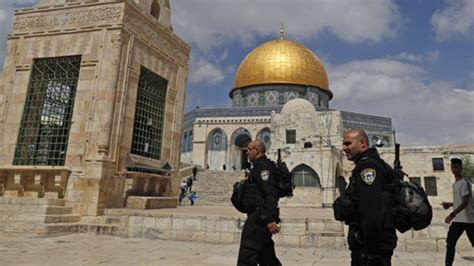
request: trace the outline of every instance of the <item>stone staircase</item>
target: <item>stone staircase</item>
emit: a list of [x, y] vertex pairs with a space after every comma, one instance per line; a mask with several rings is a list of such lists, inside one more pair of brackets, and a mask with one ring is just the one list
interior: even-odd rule
[[[198, 180], [194, 181], [192, 189], [194, 191], [196, 191], [199, 197], [195, 204], [205, 206], [231, 206], [230, 198], [232, 194], [233, 184], [239, 180], [244, 175], [244, 171], [234, 171], [206, 170], [198, 172]], [[184, 205], [189, 202], [184, 201]]]
[[61, 199], [33, 198], [7, 197], [1, 197], [0, 202], [0, 231], [6, 233], [20, 233], [40, 235], [49, 235], [62, 233], [77, 232], [79, 228], [79, 224], [80, 216], [72, 213], [72, 207], [65, 207], [65, 200]]
[[[243, 175], [243, 171], [204, 170], [198, 172], [198, 180], [194, 181], [192, 190], [197, 192], [199, 197], [194, 206], [189, 206], [189, 201], [183, 200], [182, 205], [175, 209], [137, 210], [139, 209], [105, 209], [105, 224], [114, 225], [118, 227], [114, 234], [127, 237], [204, 242], [226, 244], [239, 243], [242, 227], [247, 217], [234, 209], [230, 202], [233, 186]], [[335, 221], [332, 217], [332, 209], [312, 207], [296, 207], [280, 206], [282, 233], [275, 236], [274, 240], [278, 245], [300, 247], [316, 247], [339, 248], [345, 246], [344, 228], [342, 223]]]
[[26, 234], [44, 236], [57, 235], [73, 233], [92, 233], [108, 235], [118, 235], [119, 221], [104, 216], [96, 217], [92, 220], [81, 221], [81, 217], [73, 213], [72, 207], [66, 207], [64, 199], [57, 199], [18, 197], [2, 197], [0, 200], [0, 232], [10, 234]]

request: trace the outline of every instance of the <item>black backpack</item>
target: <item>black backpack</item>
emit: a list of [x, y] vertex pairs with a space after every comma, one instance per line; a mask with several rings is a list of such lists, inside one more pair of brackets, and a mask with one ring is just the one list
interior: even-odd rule
[[243, 200], [246, 183], [245, 181], [239, 181], [233, 184], [233, 192], [231, 198], [231, 202], [232, 204], [239, 212], [246, 213], [246, 210], [244, 204], [244, 200]]
[[275, 167], [275, 178], [277, 182], [278, 190], [278, 194], [279, 198], [287, 197], [290, 198], [293, 196], [293, 191], [295, 187], [294, 178], [293, 174], [289, 171], [287, 166], [286, 163], [281, 160], [281, 149], [277, 149], [277, 160], [276, 162], [272, 161]]
[[277, 181], [278, 189], [278, 196], [281, 198], [286, 197], [291, 198], [293, 195], [293, 191], [295, 187], [293, 174], [289, 171], [285, 163], [286, 162], [281, 161], [280, 154], [280, 149], [278, 149], [278, 158], [276, 162], [273, 162], [275, 166], [275, 176]]
[[382, 162], [387, 172], [389, 186], [384, 189], [391, 191], [394, 202], [392, 209], [392, 213], [396, 228], [399, 232], [404, 233], [410, 229], [419, 230], [426, 228], [431, 222], [433, 213], [432, 211], [432, 207], [424, 190], [419, 184], [411, 181], [403, 181], [403, 177], [405, 174], [401, 171], [394, 170], [394, 169], [383, 161]]

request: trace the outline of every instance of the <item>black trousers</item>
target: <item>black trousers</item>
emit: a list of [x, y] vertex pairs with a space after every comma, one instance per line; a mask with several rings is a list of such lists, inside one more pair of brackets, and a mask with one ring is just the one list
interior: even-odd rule
[[249, 214], [242, 231], [242, 236], [239, 251], [237, 265], [240, 266], [261, 265], [276, 266], [280, 266], [281, 263], [276, 256], [273, 239], [271, 239], [272, 235], [265, 224], [257, 223], [257, 212]]
[[446, 242], [447, 243], [446, 250], [445, 265], [450, 266], [452, 265], [454, 260], [455, 254], [455, 247], [458, 240], [465, 230], [470, 241], [472, 246], [474, 247], [474, 223], [466, 223], [452, 222], [449, 228], [447, 237]]
[[394, 248], [395, 248], [397, 239], [396, 234], [394, 230], [387, 230], [382, 233], [387, 236], [386, 239], [386, 243], [381, 242], [379, 245], [379, 249], [376, 254], [365, 255], [363, 251], [362, 234], [359, 229], [355, 226], [349, 226], [348, 239], [348, 244], [351, 251], [351, 266], [390, 266]]
[[282, 265], [276, 256], [274, 245], [274, 241], [270, 241], [260, 246], [261, 247], [257, 249], [250, 247], [240, 245], [238, 260], [237, 264], [238, 266], [257, 265], [279, 266]]

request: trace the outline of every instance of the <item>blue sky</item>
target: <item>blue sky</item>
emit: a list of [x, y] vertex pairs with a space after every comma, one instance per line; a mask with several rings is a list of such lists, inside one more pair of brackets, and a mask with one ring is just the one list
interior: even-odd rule
[[[300, 42], [317, 54], [328, 72], [330, 89], [334, 95], [329, 107], [343, 110], [391, 117], [399, 141], [405, 145], [474, 144], [474, 0], [292, 0], [170, 0], [172, 12], [172, 25], [176, 34], [191, 45], [192, 52], [187, 90], [186, 109], [231, 106], [228, 94], [232, 86], [235, 72], [243, 58], [254, 48], [266, 41], [277, 38], [281, 21], [285, 24], [286, 38]], [[34, 5], [35, 0], [7, 1], [0, 2], [0, 64], [5, 56], [5, 39], [11, 24], [13, 8]]]

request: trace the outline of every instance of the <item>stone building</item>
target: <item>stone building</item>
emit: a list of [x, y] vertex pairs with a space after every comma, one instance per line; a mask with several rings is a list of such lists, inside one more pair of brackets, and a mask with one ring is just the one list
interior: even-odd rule
[[[224, 165], [229, 169], [241, 169], [247, 167], [246, 144], [252, 139], [262, 139], [268, 146], [272, 146], [272, 129], [270, 125], [270, 120], [272, 113], [280, 113], [283, 105], [292, 99], [301, 98], [310, 102], [318, 112], [333, 112], [329, 107], [329, 102], [333, 95], [329, 88], [329, 84], [326, 72], [318, 57], [310, 50], [297, 42], [285, 39], [282, 28], [280, 39], [269, 41], [262, 44], [249, 53], [241, 63], [235, 75], [234, 85], [231, 89], [229, 95], [232, 99], [232, 107], [228, 108], [204, 109], [197, 109], [185, 114], [185, 119], [182, 140], [182, 160], [212, 169], [222, 169]], [[340, 111], [342, 128], [363, 127], [374, 141], [379, 140], [390, 146], [391, 142], [392, 127], [390, 118]], [[288, 138], [300, 141], [301, 137], [294, 130], [288, 129]], [[331, 141], [326, 136], [332, 132], [325, 132], [320, 137], [325, 141]]]
[[[351, 128], [363, 128], [368, 134], [370, 145], [383, 144], [382, 155], [389, 162], [393, 162], [394, 154], [391, 118], [331, 109], [329, 103], [333, 95], [324, 67], [314, 53], [299, 43], [285, 39], [282, 29], [279, 39], [266, 42], [257, 47], [243, 59], [235, 75], [234, 85], [229, 94], [233, 106], [228, 108], [196, 109], [185, 114], [181, 151], [183, 161], [198, 165], [204, 168], [221, 170], [228, 169], [238, 170], [249, 167], [246, 152], [247, 143], [253, 139], [261, 139], [267, 144], [269, 158], [275, 159], [279, 148], [283, 158], [294, 175], [297, 188], [291, 201], [282, 200], [282, 205], [330, 206], [336, 195], [335, 182], [337, 175], [348, 177], [353, 166], [342, 154], [342, 138], [345, 131]], [[401, 159], [411, 179], [424, 186], [435, 203], [450, 200], [452, 179], [449, 167], [449, 158], [460, 153], [469, 156], [474, 155], [474, 145], [454, 146], [402, 148]], [[443, 170], [439, 170], [435, 165], [441, 164]]]
[[[271, 114], [270, 127], [272, 131], [272, 147], [269, 152], [269, 157], [274, 157], [277, 147], [282, 148], [282, 158], [294, 174], [297, 187], [294, 197], [289, 200], [283, 199], [282, 203], [288, 205], [330, 206], [337, 194], [335, 188], [335, 177], [340, 176], [349, 177], [354, 165], [343, 156], [341, 139], [345, 130], [342, 122], [343, 118], [341, 111], [331, 111], [317, 112], [309, 102], [303, 99], [294, 99], [285, 104], [280, 113]], [[454, 181], [450, 168], [450, 158], [474, 158], [474, 144], [468, 145], [448, 145], [425, 147], [401, 147], [400, 152], [400, 159], [404, 170], [408, 175], [405, 180], [410, 180], [419, 184], [424, 188], [431, 202], [435, 208], [439, 208], [442, 201], [452, 201], [452, 190], [451, 186]], [[377, 148], [380, 154], [389, 164], [393, 164], [395, 151], [393, 147]], [[299, 137], [296, 141], [289, 143], [285, 133], [289, 129], [295, 130]]]
[[288, 162], [291, 170], [296, 176], [298, 191], [292, 199], [290, 204], [319, 206], [332, 203], [333, 199], [335, 177], [342, 174], [342, 156], [340, 146], [342, 133], [349, 128], [359, 127], [365, 129], [373, 143], [380, 142], [392, 147], [392, 127], [390, 118], [329, 109], [329, 102], [333, 96], [324, 67], [313, 52], [297, 42], [285, 39], [283, 29], [279, 38], [262, 44], [249, 53], [241, 63], [235, 75], [234, 85], [229, 94], [232, 99], [232, 108], [197, 109], [185, 114], [181, 152], [182, 161], [199, 165], [204, 168], [215, 169], [232, 169], [237, 170], [249, 167], [246, 152], [247, 144], [253, 139], [261, 139], [266, 143], [270, 157], [275, 158], [277, 149], [284, 149], [284, 157]]
[[[170, 24], [171, 12], [168, 0], [41, 0], [35, 7], [16, 11], [12, 30], [8, 37], [8, 52], [0, 81], [0, 134], [1, 138], [0, 161], [0, 191], [2, 197], [42, 198], [61, 198], [81, 216], [102, 215], [105, 207], [164, 206], [173, 207], [177, 205], [178, 178], [182, 121], [190, 47], [174, 34]], [[145, 198], [133, 196], [150, 196]]]

